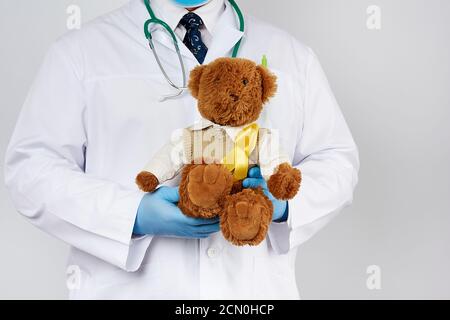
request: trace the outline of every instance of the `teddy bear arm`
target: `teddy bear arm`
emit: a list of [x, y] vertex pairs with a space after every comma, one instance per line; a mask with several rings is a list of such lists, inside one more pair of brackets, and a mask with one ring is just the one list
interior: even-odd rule
[[145, 192], [154, 192], [158, 186], [172, 179], [180, 173], [184, 165], [183, 159], [174, 151], [177, 146], [169, 143], [160, 150], [158, 152], [145, 167], [136, 177], [136, 183], [141, 190]]
[[259, 164], [262, 176], [267, 182], [269, 190], [276, 199], [283, 200], [289, 200], [295, 197], [300, 188], [301, 176], [300, 170], [293, 168], [290, 164], [290, 158], [283, 150], [280, 143], [279, 132], [268, 129], [260, 129], [259, 144]]
[[300, 188], [302, 176], [300, 170], [291, 166], [289, 163], [281, 163], [278, 167], [275, 173], [271, 175], [267, 182], [268, 188], [271, 193], [276, 199], [281, 200], [290, 200], [294, 198], [298, 192]]
[[159, 180], [158, 179], [153, 173], [146, 171], [142, 171], [137, 175], [136, 180], [136, 184], [138, 185], [139, 189], [145, 192], [151, 192], [155, 191], [155, 190], [159, 184]]

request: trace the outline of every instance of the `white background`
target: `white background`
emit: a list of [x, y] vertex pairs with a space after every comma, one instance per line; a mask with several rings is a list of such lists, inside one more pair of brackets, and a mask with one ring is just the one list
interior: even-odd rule
[[[450, 298], [450, 80], [450, 0], [237, 0], [245, 12], [255, 15], [287, 30], [316, 51], [329, 77], [332, 86], [360, 149], [362, 167], [354, 205], [345, 211], [317, 236], [301, 247], [297, 265], [299, 286], [303, 298], [373, 299], [386, 298]], [[38, 0], [0, 0], [0, 156], [2, 160], [19, 111], [45, 52], [54, 39], [66, 32], [67, 8], [71, 3], [81, 6], [83, 22], [124, 4], [127, 0]], [[26, 223], [15, 211], [2, 183], [0, 189], [0, 298], [14, 298], [65, 299], [67, 295], [65, 284], [65, 263], [68, 247]], [[382, 290], [368, 290], [366, 286], [366, 267], [377, 264], [382, 270]], [[382, 30], [369, 30], [366, 25], [367, 15], [366, 10], [369, 5], [377, 5], [381, 8]]]

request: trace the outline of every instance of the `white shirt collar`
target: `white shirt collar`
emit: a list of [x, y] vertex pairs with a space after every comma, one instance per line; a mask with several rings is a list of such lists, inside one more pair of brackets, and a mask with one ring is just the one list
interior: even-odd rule
[[214, 127], [223, 129], [230, 138], [234, 141], [239, 133], [240, 132], [245, 128], [251, 124], [249, 124], [237, 127], [223, 126], [214, 123], [209, 120], [203, 118], [197, 122], [189, 128], [190, 130], [197, 131], [202, 130], [209, 127]]
[[[151, 5], [153, 9], [161, 15], [161, 19], [165, 21], [174, 31], [179, 24], [180, 21], [185, 14], [190, 12], [186, 9], [176, 5], [170, 0], [151, 0]], [[194, 11], [198, 15], [201, 17], [207, 30], [212, 33], [216, 23], [224, 11], [225, 7], [225, 0], [213, 0]]]

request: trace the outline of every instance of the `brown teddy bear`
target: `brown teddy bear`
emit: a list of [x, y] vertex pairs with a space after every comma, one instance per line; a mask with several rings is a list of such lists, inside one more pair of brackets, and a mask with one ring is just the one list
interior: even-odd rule
[[273, 131], [259, 127], [255, 122], [259, 117], [265, 104], [276, 92], [276, 77], [265, 67], [246, 59], [234, 58], [220, 58], [207, 65], [198, 66], [190, 73], [189, 88], [191, 93], [198, 101], [198, 108], [204, 120], [184, 130], [159, 152], [136, 178], [136, 183], [144, 192], [152, 192], [161, 184], [175, 177], [181, 172], [179, 209], [185, 214], [192, 217], [210, 218], [220, 216], [221, 229], [225, 238], [236, 245], [256, 245], [265, 239], [272, 218], [273, 204], [260, 188], [254, 189], [243, 189], [242, 180], [246, 178], [249, 167], [258, 165], [272, 195], [279, 200], [288, 200], [293, 198], [299, 190], [301, 179], [300, 171], [290, 166], [288, 157], [279, 150], [278, 140]]

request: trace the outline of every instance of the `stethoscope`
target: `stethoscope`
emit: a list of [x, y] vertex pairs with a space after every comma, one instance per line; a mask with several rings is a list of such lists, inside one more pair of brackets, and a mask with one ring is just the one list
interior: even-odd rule
[[[147, 9], [150, 17], [145, 23], [144, 28], [145, 36], [148, 40], [149, 46], [162, 73], [171, 87], [177, 90], [177, 93], [163, 96], [161, 101], [178, 97], [187, 89], [187, 76], [184, 62], [180, 50], [177, 37], [175, 33], [166, 22], [157, 18], [150, 4], [150, 0], [144, 0]], [[150, 24], [154, 24], [162, 26], [170, 35], [172, 39], [178, 58], [182, 72], [183, 86], [177, 86], [170, 78], [164, 68], [154, 46], [152, 34], [150, 30]], [[240, 26], [240, 31], [245, 32], [245, 24], [242, 12], [234, 0], [228, 0], [237, 14]], [[234, 47], [232, 54], [233, 59], [237, 57], [240, 47], [242, 39], [241, 38]]]

